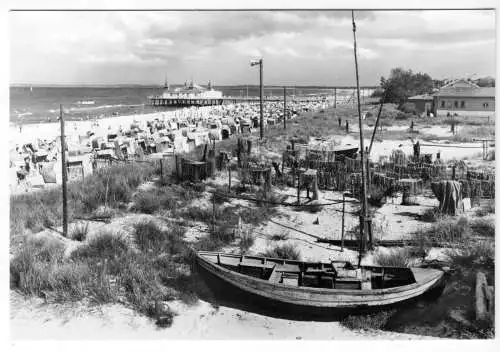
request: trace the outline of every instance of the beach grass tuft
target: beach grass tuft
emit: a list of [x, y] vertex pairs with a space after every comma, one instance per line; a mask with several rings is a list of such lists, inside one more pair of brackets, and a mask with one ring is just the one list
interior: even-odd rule
[[341, 325], [349, 329], [354, 330], [378, 330], [383, 329], [391, 317], [397, 310], [391, 309], [393, 310], [383, 310], [369, 314], [350, 315], [344, 318], [340, 321]]
[[373, 259], [376, 264], [380, 266], [393, 267], [408, 267], [410, 263], [413, 256], [410, 250], [404, 248], [402, 249], [396, 249], [386, 253], [382, 252], [376, 252]]
[[301, 255], [300, 251], [296, 245], [289, 243], [278, 245], [270, 249], [266, 250], [263, 254], [263, 256], [271, 258], [277, 258], [295, 260], [300, 260]]
[[89, 229], [89, 223], [87, 222], [85, 223], [80, 223], [76, 224], [71, 233], [70, 236], [71, 239], [81, 242], [86, 240]]

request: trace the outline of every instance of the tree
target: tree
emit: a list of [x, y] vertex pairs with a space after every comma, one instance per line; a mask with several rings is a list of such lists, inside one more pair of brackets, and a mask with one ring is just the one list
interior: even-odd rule
[[389, 78], [381, 77], [381, 87], [387, 92], [385, 102], [388, 103], [396, 103], [399, 107], [407, 101], [409, 97], [424, 94], [432, 94], [434, 83], [432, 79], [428, 74], [422, 73], [413, 73], [412, 69], [406, 70], [402, 68], [395, 68], [391, 70]]
[[489, 76], [487, 77], [480, 78], [474, 81], [478, 86], [483, 87], [495, 87], [495, 78]]

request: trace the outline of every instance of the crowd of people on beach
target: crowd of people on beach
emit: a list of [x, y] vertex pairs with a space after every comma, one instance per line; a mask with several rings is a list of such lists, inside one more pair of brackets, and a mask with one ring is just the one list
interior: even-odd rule
[[[205, 143], [229, 138], [233, 134], [248, 133], [260, 127], [260, 104], [250, 103], [233, 104], [203, 107], [192, 107], [171, 111], [167, 111], [149, 114], [89, 121], [74, 121], [65, 129], [67, 164], [81, 169], [81, 176], [94, 172], [98, 164], [99, 159], [110, 160], [128, 159], [137, 157], [142, 158], [148, 155], [168, 152], [173, 153], [186, 153]], [[30, 125], [25, 125], [19, 135], [23, 136], [22, 141], [12, 149], [10, 155], [11, 183], [11, 192], [17, 193], [43, 187], [51, 183], [59, 185], [62, 181], [62, 169], [60, 165], [61, 147], [58, 128], [59, 123], [54, 123], [50, 131], [50, 136], [45, 136], [43, 132], [30, 132]], [[324, 109], [333, 105], [332, 97], [322, 96], [306, 101], [288, 101], [286, 114], [282, 102], [265, 102], [264, 107], [264, 125], [272, 125], [282, 122], [284, 118], [293, 120], [300, 112]]]

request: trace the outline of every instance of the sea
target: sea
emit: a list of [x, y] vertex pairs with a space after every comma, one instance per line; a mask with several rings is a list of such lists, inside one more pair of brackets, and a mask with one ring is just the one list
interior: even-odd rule
[[[138, 114], [142, 114], [177, 109], [172, 107], [154, 107], [150, 105], [148, 97], [163, 94], [163, 87], [145, 86], [94, 87], [84, 86], [80, 87], [76, 86], [26, 86], [10, 86], [10, 123], [15, 125], [36, 123], [55, 122], [60, 114], [60, 107], [62, 103], [65, 120], [84, 120]], [[224, 96], [249, 96], [254, 97], [259, 95], [259, 86], [252, 86], [241, 85], [237, 86], [223, 86], [214, 88], [222, 91]], [[298, 96], [328, 94], [333, 94], [333, 87], [295, 87], [287, 89], [287, 94], [293, 94]], [[283, 87], [269, 87], [265, 86], [264, 96], [283, 96]]]

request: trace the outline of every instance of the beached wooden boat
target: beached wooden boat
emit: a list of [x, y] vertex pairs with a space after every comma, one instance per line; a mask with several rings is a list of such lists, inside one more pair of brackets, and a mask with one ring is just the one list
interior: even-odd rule
[[304, 307], [315, 308], [365, 308], [391, 305], [417, 297], [434, 288], [440, 287], [443, 282], [443, 271], [436, 269], [364, 266], [358, 268], [345, 261], [333, 261], [329, 263], [319, 263], [252, 256], [247, 256], [199, 251], [197, 255], [197, 262], [199, 266], [229, 284], [246, 292], [267, 300]]

